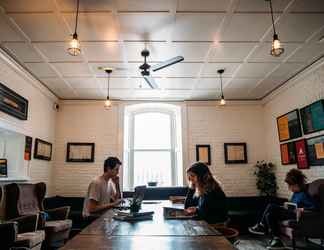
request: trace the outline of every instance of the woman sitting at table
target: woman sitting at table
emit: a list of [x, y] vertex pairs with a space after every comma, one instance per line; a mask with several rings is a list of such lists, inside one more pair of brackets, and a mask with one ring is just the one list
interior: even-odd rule
[[187, 171], [187, 175], [189, 183], [189, 191], [186, 198], [185, 203], [185, 210], [186, 214], [191, 215], [195, 215], [197, 219], [201, 219], [204, 220], [210, 224], [221, 223], [227, 221], [227, 201], [226, 196], [222, 189], [220, 185], [213, 177], [208, 167], [203, 163], [198, 162], [192, 165]]

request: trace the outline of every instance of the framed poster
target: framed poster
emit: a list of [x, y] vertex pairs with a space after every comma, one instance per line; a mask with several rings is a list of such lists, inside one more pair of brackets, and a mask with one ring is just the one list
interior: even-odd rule
[[49, 161], [51, 160], [52, 152], [52, 144], [50, 143], [37, 138], [36, 137], [35, 143], [34, 154], [34, 158], [37, 159], [45, 160]]
[[31, 160], [32, 148], [32, 137], [28, 136], [26, 136], [25, 139], [25, 147], [24, 160], [29, 161]]
[[246, 143], [224, 143], [225, 165], [226, 164], [241, 164], [248, 163], [247, 156], [247, 148]]
[[295, 141], [296, 156], [297, 164], [298, 168], [301, 169], [308, 169], [309, 167], [308, 159], [307, 157], [307, 153], [306, 140], [304, 139], [300, 139], [302, 140]]
[[308, 134], [322, 130], [324, 130], [324, 99], [317, 101], [301, 109], [300, 110], [302, 125], [304, 134]]
[[208, 165], [211, 165], [211, 160], [210, 145], [196, 145], [196, 161], [198, 162], [202, 162]]
[[282, 142], [288, 140], [297, 138], [302, 136], [301, 128], [300, 123], [299, 117], [299, 113], [297, 109], [294, 110], [277, 118], [277, 124], [279, 137], [279, 141]]
[[308, 155], [309, 165], [312, 166], [324, 166], [324, 135], [320, 135], [306, 140], [307, 146]]
[[0, 178], [2, 177], [6, 177], [8, 176], [7, 169], [7, 159], [0, 159]]
[[66, 162], [94, 162], [95, 144], [93, 143], [67, 143], [67, 147]]
[[280, 145], [281, 157], [281, 161], [283, 166], [284, 165], [295, 164], [296, 162], [296, 152], [295, 143], [293, 142], [288, 142], [290, 143], [285, 143]]
[[28, 100], [21, 96], [4, 85], [0, 83], [0, 110], [4, 112], [21, 120], [27, 120], [28, 112]]

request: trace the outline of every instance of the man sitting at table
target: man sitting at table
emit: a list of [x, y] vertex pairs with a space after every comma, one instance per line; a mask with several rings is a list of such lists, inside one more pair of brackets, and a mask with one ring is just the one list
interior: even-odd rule
[[119, 174], [119, 169], [122, 163], [117, 157], [110, 157], [105, 160], [104, 165], [104, 173], [100, 176], [91, 181], [88, 188], [87, 195], [85, 198], [83, 210], [83, 216], [86, 217], [93, 216], [97, 217], [101, 215], [105, 211], [119, 205], [121, 201], [120, 196], [121, 198], [119, 183], [119, 179], [118, 172]]

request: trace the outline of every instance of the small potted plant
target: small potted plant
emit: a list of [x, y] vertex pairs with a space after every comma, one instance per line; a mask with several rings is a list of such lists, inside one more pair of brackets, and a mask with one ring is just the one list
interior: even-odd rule
[[274, 197], [276, 196], [278, 187], [274, 170], [275, 165], [274, 164], [270, 162], [268, 163], [264, 161], [259, 162], [259, 161], [255, 164], [256, 169], [254, 173], [256, 175], [257, 179], [256, 185], [258, 190], [259, 190], [261, 196]]
[[136, 198], [132, 198], [134, 199], [131, 199], [130, 204], [130, 212], [132, 213], [136, 213], [140, 210], [141, 206], [141, 200]]

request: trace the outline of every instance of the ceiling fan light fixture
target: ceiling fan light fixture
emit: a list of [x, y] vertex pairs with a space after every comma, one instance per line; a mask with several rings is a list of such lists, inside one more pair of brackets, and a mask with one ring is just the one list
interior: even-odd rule
[[277, 34], [274, 34], [272, 43], [272, 47], [270, 52], [272, 56], [279, 57], [283, 52], [284, 54], [284, 48], [282, 48], [282, 46]]
[[78, 39], [78, 37], [77, 33], [74, 33], [72, 37], [72, 40], [70, 41], [70, 45], [68, 49], [68, 53], [73, 56], [77, 56], [80, 55], [81, 52], [80, 43]]

